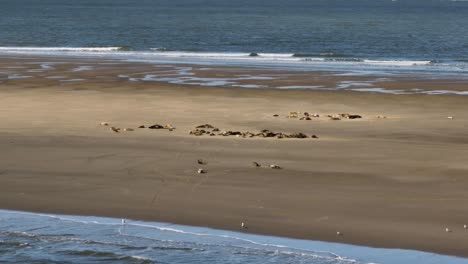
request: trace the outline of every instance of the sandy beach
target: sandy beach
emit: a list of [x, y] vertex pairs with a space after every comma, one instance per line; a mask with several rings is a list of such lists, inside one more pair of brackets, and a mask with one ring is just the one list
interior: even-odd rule
[[[468, 257], [468, 230], [462, 227], [468, 224], [468, 170], [467, 97], [460, 95], [397, 94], [318, 89], [253, 89], [213, 87], [184, 84], [170, 84], [160, 81], [129, 81], [130, 77], [143, 79], [142, 73], [163, 70], [157, 66], [140, 63], [126, 63], [115, 68], [112, 63], [100, 66], [91, 61], [62, 62], [49, 69], [42, 67], [44, 59], [4, 57], [0, 61], [0, 72], [10, 71], [9, 76], [31, 76], [27, 78], [4, 78], [0, 85], [0, 208], [54, 213], [107, 216], [171, 222], [181, 224], [240, 230], [241, 221], [246, 223], [246, 232], [382, 247], [406, 248]], [[332, 76], [321, 73], [301, 74], [287, 79], [267, 79], [241, 80], [240, 85], [302, 86], [306, 84], [327, 87], [346, 81], [379, 83], [379, 87], [406, 91], [415, 87], [436, 90], [462, 91], [466, 86], [466, 80], [397, 78]], [[265, 129], [277, 132], [317, 135], [318, 139], [205, 136], [190, 135], [189, 131], [202, 124], [210, 124], [222, 130], [259, 132]], [[200, 66], [195, 72], [200, 78], [246, 73], [253, 70], [225, 68], [202, 70]], [[318, 113], [320, 117], [303, 120], [287, 117], [290, 111]], [[360, 119], [331, 120], [328, 116], [341, 113], [361, 115]], [[138, 128], [155, 124], [171, 124], [175, 130]], [[84, 65], [95, 65], [91, 70], [70, 71]], [[269, 76], [265, 70], [257, 70], [256, 76]], [[270, 169], [271, 164], [278, 164], [283, 169]], [[198, 164], [197, 159], [203, 159], [208, 164]], [[110, 127], [122, 128], [117, 134]], [[207, 173], [197, 174], [200, 167]], [[128, 127], [135, 131], [122, 131]]]

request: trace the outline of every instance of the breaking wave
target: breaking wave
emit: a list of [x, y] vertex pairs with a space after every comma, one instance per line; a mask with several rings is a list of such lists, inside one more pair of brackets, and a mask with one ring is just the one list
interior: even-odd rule
[[215, 65], [260, 66], [293, 68], [319, 70], [347, 70], [370, 69], [383, 72], [390, 71], [427, 72], [438, 74], [451, 73], [468, 74], [468, 62], [463, 60], [449, 61], [406, 59], [371, 59], [345, 54], [331, 52], [321, 53], [286, 53], [226, 52], [174, 51], [169, 48], [152, 48], [145, 50], [134, 50], [130, 47], [0, 47], [0, 54], [37, 56], [92, 57], [146, 62], [163, 63], [179, 63]]

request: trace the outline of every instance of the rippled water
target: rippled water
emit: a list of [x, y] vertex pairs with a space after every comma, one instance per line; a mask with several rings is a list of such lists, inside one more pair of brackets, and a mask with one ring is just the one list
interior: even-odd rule
[[82, 0], [67, 1], [57, 0], [2, 0], [0, 12], [0, 46], [82, 47], [97, 46], [121, 46], [139, 50], [148, 50], [152, 48], [186, 51], [288, 53], [334, 54], [372, 58], [376, 57], [435, 60], [440, 59], [467, 59], [468, 37], [468, 2], [444, 0], [343, 0], [240, 0], [236, 1], [222, 0], [161, 0], [157, 1], [105, 0], [96, 1]]
[[[289, 65], [308, 67], [396, 68], [406, 70], [420, 70], [436, 72], [447, 71], [468, 74], [468, 1], [442, 0], [257, 0], [161, 0], [157, 1], [105, 0], [96, 1], [82, 0], [67, 1], [57, 0], [2, 0], [0, 11], [0, 48], [0, 53], [64, 55], [109, 56], [142, 60], [158, 60], [256, 64]], [[42, 48], [20, 50], [26, 47]], [[251, 57], [252, 52], [260, 56]]]
[[468, 259], [457, 258], [415, 251], [379, 249], [320, 242], [255, 235], [245, 233], [176, 225], [163, 223], [127, 220], [123, 225], [121, 219], [40, 214], [0, 210], [0, 262], [47, 263], [312, 263], [316, 264], [375, 263], [468, 263]]

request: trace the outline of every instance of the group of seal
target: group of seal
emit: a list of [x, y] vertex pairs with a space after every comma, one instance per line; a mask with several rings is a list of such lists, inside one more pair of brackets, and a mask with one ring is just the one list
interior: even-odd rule
[[[313, 119], [311, 118], [319, 118], [320, 114], [317, 113], [311, 114], [307, 112], [303, 112], [293, 111], [291, 113], [290, 111], [286, 117], [292, 119], [306, 120], [309, 121]], [[358, 119], [362, 118], [362, 116], [357, 114], [341, 113], [339, 114], [329, 115], [325, 115], [332, 120], [353, 119]], [[273, 117], [278, 117], [279, 115], [274, 113]]]
[[309, 138], [319, 138], [315, 135], [309, 136], [303, 133], [294, 133], [290, 134], [279, 132], [275, 132], [265, 129], [258, 133], [255, 133], [247, 131], [246, 132], [226, 130], [221, 131], [220, 129], [213, 126], [209, 124], [205, 124], [196, 127], [195, 129], [189, 131], [189, 135], [200, 136], [206, 135], [213, 136], [233, 136], [245, 138], [247, 137], [251, 138], [255, 137], [270, 138], [296, 138], [300, 139]]
[[[303, 120], [307, 120], [309, 121], [314, 119], [312, 118], [317, 118], [321, 117], [321, 115], [317, 113], [311, 114], [307, 112], [294, 111], [290, 111], [286, 116], [286, 118]], [[331, 120], [355, 119], [359, 119], [363, 118], [363, 116], [358, 114], [342, 113], [338, 113], [340, 114], [330, 114], [324, 115]], [[376, 118], [379, 119], [387, 119], [387, 116], [383, 115], [377, 115]], [[281, 115], [277, 114], [273, 114], [273, 117], [278, 117]], [[447, 117], [449, 119], [453, 119], [452, 115]]]
[[[149, 129], [166, 129], [170, 131], [172, 131], [176, 128], [170, 124], [164, 125], [155, 124], [147, 127]], [[110, 126], [110, 131], [112, 131], [116, 133], [118, 133], [122, 131], [125, 131], [130, 132], [135, 130], [132, 128], [121, 128], [112, 126], [111, 128]], [[103, 126], [109, 126], [109, 123], [107, 122], [101, 122], [100, 125]], [[140, 128], [146, 128], [146, 126], [145, 125], [141, 125], [137, 127]]]
[[[272, 164], [268, 166], [269, 168], [274, 169], [283, 169], [283, 168], [276, 164]], [[259, 163], [254, 161], [253, 163], [252, 161], [253, 166], [258, 168], [263, 166]]]
[[[115, 133], [119, 133], [121, 131], [134, 131], [134, 129], [130, 128], [126, 128], [120, 129], [122, 128], [112, 126], [109, 130], [115, 132]], [[107, 122], [101, 122], [100, 125], [103, 126], [109, 126], [109, 123]]]
[[[312, 120], [312, 118], [317, 118], [321, 116], [317, 113], [311, 114], [307, 112], [303, 112], [293, 111], [291, 113], [290, 111], [286, 117], [289, 118], [299, 118], [299, 120]], [[277, 117], [279, 115], [274, 115], [274, 117]], [[303, 115], [300, 117], [298, 116]]]
[[[198, 159], [197, 162], [197, 164], [202, 165], [207, 165], [208, 163], [204, 160], [202, 159]], [[199, 168], [197, 171], [198, 174], [203, 174], [208, 172], [205, 169]]]
[[333, 120], [351, 119], [361, 119], [362, 117], [363, 116], [356, 114], [342, 113], [341, 114], [329, 115], [326, 116]]
[[[176, 128], [171, 125], [172, 124], [167, 124], [163, 126], [164, 125], [156, 124], [155, 124], [147, 127], [150, 129], [169, 129], [167, 130], [172, 131]], [[142, 128], [144, 128], [144, 125], [141, 125], [143, 126], [139, 126]]]

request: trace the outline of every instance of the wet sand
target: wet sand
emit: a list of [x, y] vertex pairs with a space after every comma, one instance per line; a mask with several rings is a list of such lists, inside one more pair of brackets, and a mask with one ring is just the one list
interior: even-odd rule
[[[152, 220], [236, 230], [245, 222], [248, 227], [244, 232], [249, 232], [383, 247], [408, 248], [467, 257], [468, 231], [462, 227], [468, 223], [468, 164], [468, 123], [466, 97], [457, 95], [391, 94], [320, 90], [239, 89], [131, 81], [116, 76], [129, 69], [139, 72], [148, 68], [146, 64], [133, 64], [120, 68], [97, 69], [70, 74], [69, 78], [86, 80], [65, 83], [33, 74], [31, 78], [2, 80], [0, 84], [0, 202], [0, 208], [70, 214], [98, 215]], [[214, 137], [189, 135], [189, 130], [206, 122], [225, 130], [254, 131], [269, 129], [276, 132], [316, 134], [320, 139], [297, 139]], [[408, 88], [410, 83], [446, 90], [459, 90], [467, 84], [462, 81], [432, 80], [397, 80], [390, 84], [399, 89]], [[285, 117], [291, 111], [318, 113], [322, 116], [307, 122]], [[362, 115], [363, 119], [331, 121], [326, 114], [350, 113]], [[138, 129], [139, 125], [157, 124], [173, 124], [175, 131]], [[100, 123], [106, 121], [112, 126], [136, 129], [131, 132], [114, 133]], [[11, 65], [19, 60], [11, 58], [0, 60], [5, 65]], [[311, 75], [318, 78], [315, 83], [337, 81]], [[284, 169], [278, 170], [267, 168], [271, 164], [279, 164]], [[68, 72], [69, 66], [63, 65], [55, 71]], [[197, 159], [205, 159], [206, 165], [197, 165]], [[253, 160], [263, 165], [260, 169], [252, 165]], [[198, 168], [203, 168], [208, 173], [198, 174]], [[286, 85], [298, 83], [285, 80]]]

